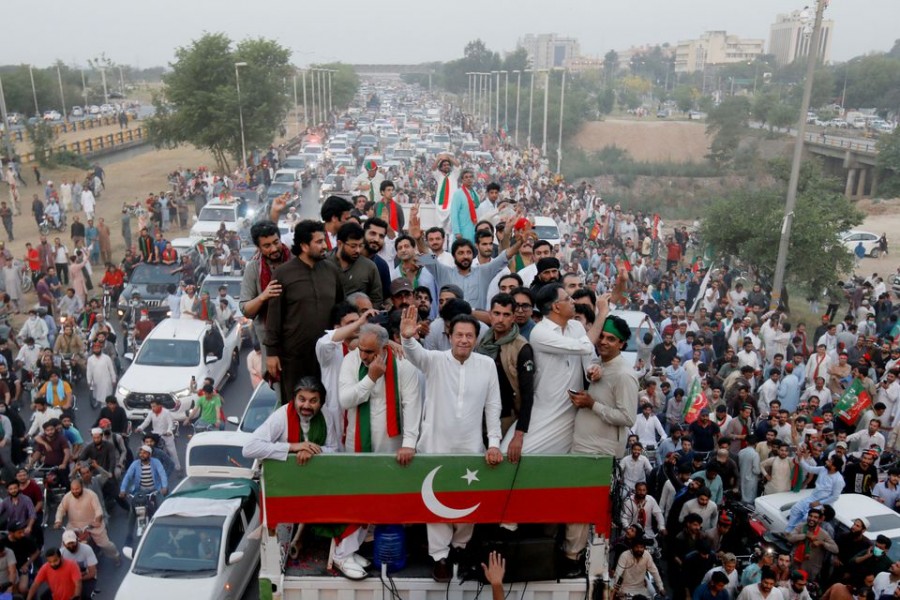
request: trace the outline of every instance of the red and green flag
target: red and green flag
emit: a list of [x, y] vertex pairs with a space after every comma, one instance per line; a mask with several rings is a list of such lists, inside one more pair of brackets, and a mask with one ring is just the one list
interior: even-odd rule
[[591, 241], [595, 241], [600, 236], [601, 230], [601, 226], [600, 221], [592, 217], [590, 221], [589, 238]]
[[854, 425], [862, 413], [872, 405], [872, 398], [865, 389], [861, 380], [855, 378], [850, 386], [846, 389], [834, 407], [834, 414], [839, 417], [842, 421], [849, 425]]
[[619, 256], [619, 261], [621, 269], [622, 268], [627, 272], [631, 272], [632, 268], [632, 264], [628, 259], [626, 254], [622, 251]]
[[495, 467], [487, 466], [482, 455], [417, 455], [409, 466], [401, 467], [393, 455], [359, 454], [318, 455], [302, 467], [291, 456], [285, 461], [265, 460], [262, 473], [265, 521], [270, 528], [279, 523], [360, 523], [393, 524], [451, 522], [488, 523], [596, 523], [600, 532], [610, 532], [610, 485], [613, 457], [585, 455], [524, 455], [517, 466], [506, 461]]
[[695, 377], [692, 383], [688, 394], [684, 404], [683, 413], [683, 418], [684, 422], [689, 424], [694, 422], [698, 418], [701, 411], [709, 406], [708, 400], [701, 387], [700, 379]]

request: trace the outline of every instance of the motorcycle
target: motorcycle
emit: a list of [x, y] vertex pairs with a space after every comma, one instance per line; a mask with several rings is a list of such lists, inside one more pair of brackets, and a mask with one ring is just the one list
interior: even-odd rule
[[52, 519], [55, 517], [57, 507], [61, 504], [63, 498], [68, 491], [69, 487], [68, 482], [68, 474], [65, 470], [55, 467], [46, 466], [42, 464], [39, 464], [34, 467], [33, 478], [38, 485], [42, 488], [44, 500], [44, 520], [43, 527], [49, 527], [53, 525]]
[[66, 220], [65, 215], [61, 215], [57, 221], [52, 220], [45, 214], [39, 226], [39, 230], [40, 234], [46, 236], [53, 232], [62, 232], [66, 231]]
[[155, 491], [149, 492], [142, 490], [134, 494], [129, 494], [128, 496], [131, 509], [134, 515], [135, 531], [134, 530], [135, 543], [140, 540], [146, 529], [159, 503], [159, 492]]

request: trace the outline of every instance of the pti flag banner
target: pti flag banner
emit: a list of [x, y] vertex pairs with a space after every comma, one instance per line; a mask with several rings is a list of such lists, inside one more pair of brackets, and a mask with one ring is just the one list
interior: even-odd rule
[[872, 405], [872, 398], [865, 390], [862, 381], [858, 379], [854, 379], [851, 385], [847, 388], [834, 406], [834, 414], [838, 416], [842, 421], [849, 425], [854, 425], [862, 413]]
[[486, 464], [483, 455], [417, 455], [407, 467], [400, 466], [393, 455], [363, 454], [317, 455], [305, 465], [298, 465], [292, 456], [285, 461], [265, 460], [262, 473], [265, 521], [270, 528], [279, 523], [358, 523], [391, 524], [452, 522], [487, 523], [595, 523], [603, 533], [610, 529], [610, 486], [613, 464], [613, 457], [586, 455], [525, 455], [516, 465], [506, 461], [493, 467]]
[[683, 408], [683, 421], [689, 424], [694, 422], [699, 416], [702, 409], [709, 407], [708, 401], [705, 394], [702, 390], [699, 378], [695, 377], [692, 383]]

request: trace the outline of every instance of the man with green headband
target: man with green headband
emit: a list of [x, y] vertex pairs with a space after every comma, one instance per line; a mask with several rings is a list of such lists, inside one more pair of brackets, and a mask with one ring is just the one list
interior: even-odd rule
[[[604, 323], [596, 345], [601, 364], [588, 373], [592, 382], [587, 392], [570, 393], [571, 401], [577, 408], [572, 453], [603, 455], [619, 457], [624, 455], [629, 428], [633, 426], [636, 419], [639, 388], [636, 372], [621, 354], [626, 346], [631, 334], [630, 329], [624, 319], [614, 315], [609, 315], [609, 294], [605, 294], [597, 299], [597, 322]], [[588, 524], [569, 524], [566, 529], [565, 552], [572, 571], [580, 569], [580, 565], [576, 560], [587, 545], [589, 528]]]

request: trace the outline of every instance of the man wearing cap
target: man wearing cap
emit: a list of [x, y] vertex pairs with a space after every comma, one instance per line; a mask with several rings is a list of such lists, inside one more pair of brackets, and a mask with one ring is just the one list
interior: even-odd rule
[[831, 559], [834, 566], [833, 578], [838, 581], [848, 581], [854, 569], [851, 559], [855, 556], [867, 550], [873, 543], [864, 535], [871, 525], [866, 517], [860, 517], [853, 520], [849, 530], [837, 536], [836, 540], [839, 550]]
[[365, 195], [370, 201], [374, 203], [378, 200], [380, 187], [385, 178], [379, 171], [377, 162], [371, 159], [365, 161], [363, 165], [364, 171], [357, 176], [354, 181], [351, 192]]
[[[144, 444], [139, 449], [138, 456], [127, 469], [120, 486], [119, 497], [124, 498], [128, 495], [135, 495], [139, 493], [150, 494], [156, 491], [164, 497], [168, 492], [168, 478], [161, 462], [152, 456], [153, 449], [148, 445]], [[133, 510], [129, 512], [129, 518], [126, 545], [130, 545], [133, 535], [134, 525], [136, 516]]]
[[74, 530], [65, 530], [62, 535], [62, 544], [60, 551], [62, 558], [77, 564], [81, 573], [82, 591], [82, 598], [90, 599], [96, 587], [97, 568], [98, 561], [93, 550], [88, 544], [80, 543]]
[[803, 522], [809, 509], [826, 504], [833, 504], [841, 494], [845, 485], [841, 471], [845, 465], [843, 459], [837, 456], [826, 459], [824, 467], [817, 466], [809, 456], [809, 450], [801, 446], [798, 453], [797, 462], [803, 471], [803, 475], [810, 474], [816, 474], [815, 489], [812, 494], [795, 503], [791, 509], [789, 520], [786, 527], [789, 531], [794, 529]]

